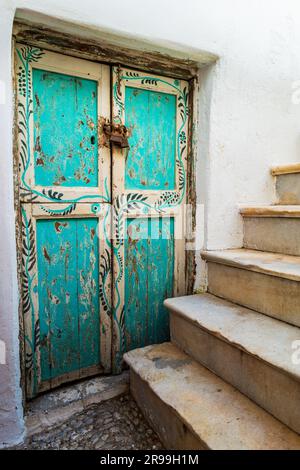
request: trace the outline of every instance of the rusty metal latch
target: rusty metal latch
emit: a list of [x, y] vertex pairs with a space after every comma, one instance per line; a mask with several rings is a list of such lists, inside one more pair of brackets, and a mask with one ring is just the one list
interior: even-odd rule
[[125, 125], [119, 124], [115, 124], [111, 123], [106, 119], [100, 125], [101, 129], [100, 130], [103, 137], [104, 135], [104, 140], [103, 145], [108, 146], [111, 144], [123, 149], [124, 148], [130, 149], [128, 141], [129, 134], [128, 130]]

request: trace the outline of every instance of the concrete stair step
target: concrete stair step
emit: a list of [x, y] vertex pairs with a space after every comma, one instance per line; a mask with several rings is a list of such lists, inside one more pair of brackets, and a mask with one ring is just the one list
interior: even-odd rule
[[276, 204], [300, 204], [300, 163], [287, 165], [274, 167], [271, 171], [272, 175], [276, 177], [275, 188], [276, 186]]
[[300, 326], [300, 257], [279, 254], [246, 249], [232, 249], [228, 250], [207, 251], [202, 253], [202, 258], [206, 260], [208, 265], [208, 291], [215, 295], [294, 325]]
[[239, 209], [244, 221], [244, 247], [246, 248], [279, 253], [300, 256], [300, 205], [277, 205], [273, 206], [266, 206], [246, 207]]
[[203, 365], [224, 379], [298, 433], [300, 432], [300, 366], [292, 362], [293, 347], [294, 342], [300, 339], [300, 329], [269, 317], [208, 294], [201, 294], [169, 299], [165, 300], [165, 306], [170, 310], [170, 318], [171, 340], [184, 351]]
[[171, 343], [164, 343], [130, 351], [123, 356], [130, 367], [131, 381], [131, 390], [139, 406], [158, 434], [167, 449], [273, 449], [300, 449], [300, 437], [234, 388], [192, 359]]

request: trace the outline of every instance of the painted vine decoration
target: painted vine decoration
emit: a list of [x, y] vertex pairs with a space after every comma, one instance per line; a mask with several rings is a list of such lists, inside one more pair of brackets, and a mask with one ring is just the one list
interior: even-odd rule
[[47, 214], [56, 216], [60, 214], [63, 215], [73, 207], [70, 205], [87, 199], [100, 198], [105, 202], [110, 202], [107, 184], [107, 180], [105, 180], [106, 195], [92, 194], [83, 195], [76, 198], [65, 198], [63, 192], [51, 190], [41, 190], [31, 187], [26, 178], [29, 169], [33, 158], [31, 149], [30, 120], [33, 113], [32, 86], [32, 76], [30, 64], [34, 62], [38, 62], [45, 52], [41, 49], [30, 46], [22, 46], [17, 49], [17, 54], [19, 61], [19, 65], [17, 74], [18, 86], [18, 113], [19, 117], [18, 122], [20, 163], [19, 167], [21, 184], [20, 187], [20, 195], [28, 202], [34, 202], [38, 197], [42, 198], [45, 202], [59, 202], [71, 204], [68, 206], [52, 213], [52, 209], [47, 208]]
[[40, 206], [40, 207], [43, 211], [47, 213], [51, 216], [64, 216], [69, 215], [73, 212], [75, 211], [77, 203], [72, 203], [66, 207], [62, 209], [56, 209], [58, 210], [48, 208], [47, 206], [41, 205]]
[[[156, 87], [160, 83], [168, 86], [177, 92], [177, 106], [181, 122], [177, 134], [177, 144], [176, 165], [178, 173], [178, 187], [176, 191], [167, 190], [162, 192], [158, 198], [154, 203], [150, 204], [147, 196], [143, 196], [142, 193], [128, 194], [119, 195], [115, 198], [113, 206], [114, 211], [113, 224], [115, 235], [115, 243], [113, 249], [114, 254], [117, 260], [118, 272], [115, 277], [114, 286], [116, 302], [113, 308], [113, 315], [119, 337], [119, 349], [117, 353], [115, 369], [120, 369], [125, 345], [125, 306], [121, 304], [121, 298], [119, 289], [119, 285], [124, 275], [123, 262], [120, 251], [123, 244], [124, 220], [124, 214], [138, 208], [131, 203], [136, 200], [139, 204], [139, 208], [143, 207], [146, 213], [151, 209], [161, 214], [167, 209], [174, 208], [180, 205], [184, 198], [186, 190], [186, 177], [185, 166], [183, 160], [187, 145], [187, 139], [185, 128], [189, 114], [188, 103], [188, 91], [187, 87], [180, 89], [180, 80], [175, 80], [170, 82], [162, 78], [156, 77], [146, 76], [141, 73], [132, 71], [123, 71], [119, 67], [113, 71], [116, 73], [113, 89], [114, 110], [116, 111], [114, 118], [115, 122], [120, 124], [124, 123], [124, 116], [125, 110], [121, 88], [121, 81], [127, 82], [134, 81], [143, 85], [150, 85]], [[129, 198], [128, 202], [125, 197]]]
[[111, 310], [111, 303], [107, 296], [105, 288], [108, 277], [110, 272], [111, 262], [111, 255], [110, 251], [106, 248], [104, 252], [105, 253], [101, 255], [100, 268], [100, 273], [99, 273], [101, 281], [99, 287], [100, 300], [103, 308], [104, 312], [109, 313]]
[[[35, 319], [35, 311], [33, 299], [33, 294], [35, 277], [34, 268], [36, 261], [35, 233], [34, 230], [32, 220], [28, 218], [24, 209], [22, 209], [22, 269], [23, 273], [22, 280], [22, 301], [24, 320], [25, 325], [26, 323], [25, 346], [25, 365], [27, 381], [28, 384], [33, 384], [34, 391], [36, 390], [37, 384], [36, 354], [40, 344], [40, 330], [39, 319]], [[31, 331], [31, 335], [27, 333]]]

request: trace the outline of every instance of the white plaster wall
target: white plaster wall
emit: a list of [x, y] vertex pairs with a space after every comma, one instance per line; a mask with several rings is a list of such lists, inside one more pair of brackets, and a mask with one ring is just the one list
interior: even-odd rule
[[[221, 56], [218, 64], [210, 70], [201, 72], [199, 156], [197, 164], [197, 182], [198, 202], [204, 204], [204, 217], [199, 217], [198, 231], [203, 231], [205, 247], [209, 249], [241, 246], [242, 227], [237, 208], [237, 203], [271, 203], [274, 197], [272, 180], [268, 171], [272, 165], [299, 161], [300, 105], [293, 104], [291, 99], [293, 82], [300, 79], [300, 6], [297, 0], [180, 0], [153, 0], [149, 2], [138, 0], [83, 0], [0, 0], [0, 78], [6, 87], [6, 104], [0, 104], [0, 140], [1, 144], [0, 171], [0, 207], [2, 216], [0, 237], [0, 338], [8, 341], [8, 366], [0, 366], [0, 441], [21, 438], [22, 424], [19, 418], [20, 400], [17, 342], [18, 326], [14, 234], [11, 141], [12, 108], [10, 91], [10, 37], [15, 8], [25, 8], [98, 29], [145, 37], [162, 44], [168, 41], [179, 43], [183, 51], [193, 54], [198, 48]], [[4, 419], [8, 422], [6, 432], [2, 428]], [[198, 269], [198, 286], [201, 282], [201, 273]]]
[[0, 363], [0, 447], [21, 440], [23, 433], [23, 416], [21, 399], [19, 363], [18, 330], [18, 307], [15, 248], [15, 232], [13, 198], [12, 136], [12, 125], [13, 117], [12, 113], [11, 74], [11, 53], [10, 49], [12, 24], [14, 13], [9, 9], [4, 8], [1, 0], [0, 5], [0, 141], [0, 211], [1, 217], [0, 228], [0, 340], [4, 342], [5, 352], [5, 364]]

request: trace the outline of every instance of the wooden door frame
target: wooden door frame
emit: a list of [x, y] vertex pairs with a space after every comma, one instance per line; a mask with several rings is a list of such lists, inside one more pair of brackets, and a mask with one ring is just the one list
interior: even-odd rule
[[[187, 232], [189, 242], [193, 247], [196, 222], [196, 199], [195, 176], [195, 162], [198, 149], [197, 137], [199, 126], [199, 102], [198, 98], [200, 86], [198, 76], [198, 64], [193, 61], [176, 59], [162, 54], [142, 51], [138, 54], [136, 50], [125, 48], [117, 48], [113, 45], [103, 45], [90, 40], [86, 41], [68, 34], [64, 34], [57, 31], [19, 22], [15, 22], [13, 30], [12, 44], [13, 64], [15, 65], [14, 53], [17, 42], [41, 48], [69, 56], [81, 58], [100, 63], [130, 68], [169, 77], [187, 80], [189, 85], [189, 122], [187, 134], [188, 145], [187, 156], [186, 204], [190, 204], [190, 222]], [[22, 225], [19, 193], [16, 175], [18, 174], [18, 145], [16, 144], [18, 136], [18, 123], [17, 119], [18, 109], [16, 94], [17, 79], [15, 67], [13, 67], [12, 74], [15, 106], [13, 128], [13, 149], [16, 227], [16, 235], [18, 266], [18, 288], [21, 293], [21, 275]], [[193, 294], [196, 270], [195, 249], [186, 250], [185, 273], [186, 294]], [[23, 403], [26, 404], [25, 383], [25, 351], [21, 345], [20, 350], [21, 384], [23, 396]], [[22, 307], [22, 303], [20, 298], [19, 307], [20, 340], [24, 331]]]

